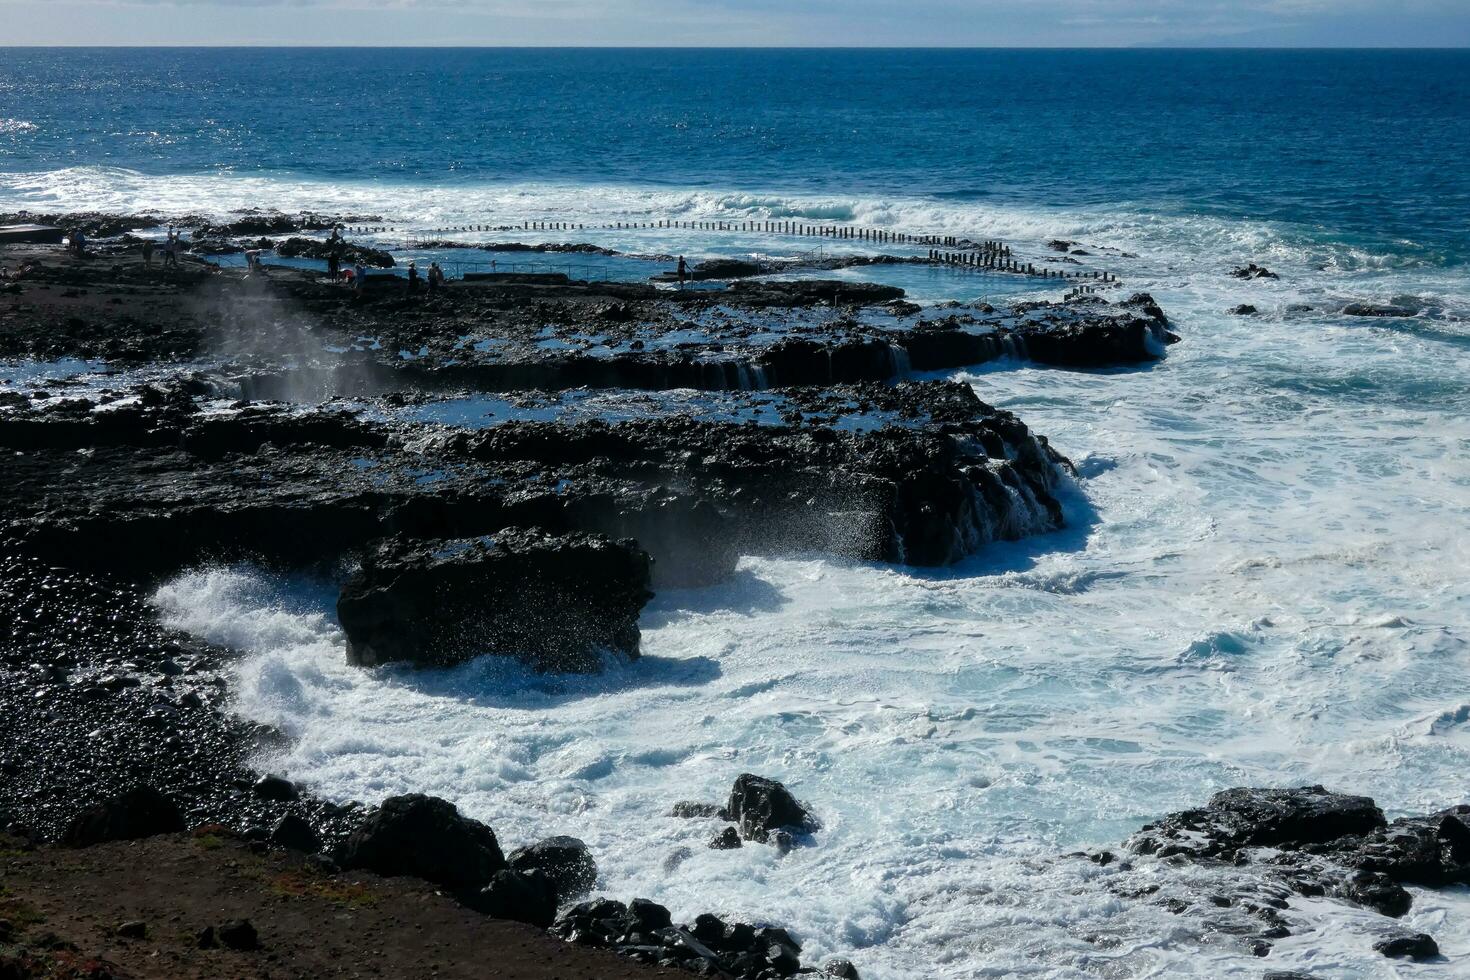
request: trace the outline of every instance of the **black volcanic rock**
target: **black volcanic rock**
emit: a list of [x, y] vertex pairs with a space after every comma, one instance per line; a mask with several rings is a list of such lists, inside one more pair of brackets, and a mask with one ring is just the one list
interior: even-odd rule
[[707, 260], [697, 264], [690, 270], [692, 278], [696, 280], [714, 280], [744, 278], [760, 275], [771, 270], [758, 263], [741, 259], [720, 258]]
[[1183, 853], [1212, 856], [1245, 846], [1297, 846], [1328, 843], [1348, 836], [1367, 833], [1383, 828], [1386, 822], [1382, 812], [1370, 798], [1331, 793], [1319, 785], [1292, 789], [1230, 789], [1214, 795], [1205, 808], [1183, 811], [1143, 828], [1128, 844], [1137, 853], [1166, 855]]
[[285, 814], [272, 828], [269, 839], [271, 843], [277, 846], [307, 854], [314, 854], [321, 850], [322, 843], [320, 838], [307, 820], [296, 814]]
[[183, 817], [174, 801], [151, 787], [140, 784], [122, 794], [82, 810], [70, 822], [62, 836], [62, 844], [80, 847], [116, 840], [129, 840], [182, 831], [184, 827]]
[[1374, 949], [1390, 958], [1408, 958], [1416, 961], [1433, 958], [1439, 955], [1439, 949], [1433, 937], [1423, 933], [1414, 933], [1391, 936], [1374, 944]]
[[351, 833], [336, 854], [342, 868], [363, 868], [387, 876], [414, 876], [453, 889], [482, 888], [506, 863], [493, 831], [480, 822], [461, 816], [454, 805], [442, 799], [415, 794], [388, 798]]
[[780, 782], [748, 773], [737, 778], [725, 808], [726, 818], [737, 824], [741, 837], [747, 840], [766, 842], [774, 831], [785, 829], [801, 833], [811, 832], [818, 828], [819, 822]]
[[583, 895], [594, 886], [597, 876], [597, 865], [585, 843], [579, 839], [568, 836], [554, 836], [517, 849], [508, 856], [510, 869], [520, 872], [539, 871], [551, 885], [557, 900], [562, 901]]
[[1243, 267], [1238, 267], [1230, 273], [1233, 277], [1241, 279], [1270, 279], [1274, 280], [1280, 278], [1277, 274], [1264, 267], [1252, 263]]
[[479, 893], [466, 899], [466, 905], [492, 917], [523, 922], [542, 928], [549, 928], [555, 920], [558, 906], [558, 897], [555, 883], [539, 869], [523, 871], [505, 869], [497, 872]]
[[343, 269], [359, 261], [368, 267], [382, 269], [394, 268], [396, 264], [394, 257], [386, 251], [351, 242], [341, 242], [335, 245], [325, 240], [295, 237], [274, 244], [277, 255], [290, 258], [306, 258], [323, 261], [327, 260], [335, 250]]
[[493, 535], [470, 539], [411, 543], [399, 538], [382, 545], [347, 582], [337, 603], [338, 616], [348, 640], [348, 660], [365, 667], [403, 660], [422, 665], [450, 664], [485, 652], [522, 656], [543, 670], [596, 670], [606, 650], [637, 658], [639, 640], [638, 615], [649, 598], [651, 564], [647, 554], [630, 542], [615, 542], [596, 534], [552, 535], [535, 529], [505, 528]]
[[1415, 316], [1418, 311], [1412, 308], [1398, 305], [1366, 303], [1360, 302], [1346, 305], [1343, 310], [1343, 314], [1348, 316], [1370, 318], [1374, 317], [1393, 318], [1407, 318]]

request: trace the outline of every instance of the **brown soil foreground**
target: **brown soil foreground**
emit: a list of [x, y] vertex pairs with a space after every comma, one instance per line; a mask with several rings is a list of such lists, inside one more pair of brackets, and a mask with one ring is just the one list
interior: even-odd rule
[[[641, 966], [607, 952], [569, 945], [529, 925], [486, 917], [464, 908], [416, 879], [387, 879], [363, 872], [325, 874], [298, 856], [276, 851], [257, 853], [242, 841], [212, 836], [170, 835], [79, 849], [21, 849], [0, 836], [0, 978], [146, 978], [150, 980], [353, 977], [418, 978], [499, 978], [527, 980], [636, 980], [687, 978], [688, 974]], [[258, 933], [258, 949], [200, 948], [200, 931], [247, 918]], [[143, 938], [124, 938], [117, 928], [126, 924], [143, 923]]]

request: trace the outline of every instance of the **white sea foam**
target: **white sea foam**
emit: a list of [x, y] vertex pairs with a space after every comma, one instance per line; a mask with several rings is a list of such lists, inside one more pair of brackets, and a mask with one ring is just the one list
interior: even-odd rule
[[[592, 678], [539, 677], [495, 660], [434, 672], [348, 669], [328, 587], [237, 568], [196, 571], [167, 584], [155, 598], [170, 623], [243, 649], [236, 708], [296, 735], [294, 747], [268, 763], [330, 795], [371, 801], [406, 790], [440, 793], [493, 824], [511, 846], [552, 832], [583, 836], [598, 856], [606, 893], [655, 897], [683, 916], [706, 910], [791, 924], [809, 955], [850, 954], [870, 978], [1259, 976], [1265, 967], [1343, 977], [1452, 977], [1470, 951], [1470, 902], [1463, 891], [1419, 891], [1406, 925], [1434, 933], [1449, 962], [1400, 967], [1370, 949], [1385, 920], [1324, 901], [1296, 903], [1296, 932], [1261, 962], [1220, 936], [1201, 935], [1200, 919], [1114, 896], [1107, 885], [1126, 873], [1165, 883], [1226, 872], [1102, 868], [1057, 856], [1083, 846], [1115, 846], [1144, 821], [1229, 785], [1317, 783], [1376, 796], [1394, 815], [1465, 801], [1470, 745], [1463, 680], [1470, 665], [1470, 454], [1470, 351], [1453, 320], [1368, 321], [1339, 316], [1340, 300], [1427, 296], [1450, 312], [1470, 308], [1464, 272], [1407, 264], [1255, 223], [854, 198], [810, 205], [853, 208], [854, 217], [1024, 241], [1060, 236], [1135, 251], [1129, 285], [1154, 292], [1186, 340], [1147, 370], [1070, 373], [1011, 361], [966, 374], [983, 399], [1011, 409], [1078, 463], [1086, 496], [1066, 531], [988, 550], [954, 569], [925, 571], [810, 560], [747, 558], [733, 583], [657, 597], [644, 616], [646, 658]], [[825, 819], [815, 845], [781, 859], [770, 849], [706, 850], [712, 826], [665, 816], [676, 799], [718, 799], [741, 770], [781, 777]], [[789, 207], [792, 197], [606, 190], [595, 207], [709, 213]], [[363, 190], [302, 185], [273, 204], [403, 209], [452, 206], [426, 189], [386, 203]], [[150, 178], [105, 206], [222, 204], [220, 186], [182, 188], [170, 204]], [[571, 207], [561, 189], [484, 190], [505, 206]], [[1241, 283], [1226, 275], [1232, 263], [1267, 263], [1283, 279]], [[1224, 315], [1237, 302], [1259, 306], [1258, 318]]]

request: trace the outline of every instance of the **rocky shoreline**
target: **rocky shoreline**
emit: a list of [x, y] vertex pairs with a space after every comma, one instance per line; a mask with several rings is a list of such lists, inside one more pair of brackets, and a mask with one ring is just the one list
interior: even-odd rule
[[[639, 655], [639, 614], [654, 591], [728, 580], [740, 555], [810, 554], [924, 567], [949, 565], [993, 546], [1065, 526], [1072, 465], [1014, 415], [985, 404], [968, 385], [913, 376], [1009, 358], [1061, 369], [1147, 368], [1178, 338], [1150, 296], [919, 307], [894, 287], [841, 280], [765, 278], [791, 268], [707, 268], [725, 286], [680, 292], [645, 283], [578, 282], [565, 276], [487, 275], [425, 296], [389, 275], [356, 292], [307, 269], [255, 274], [190, 260], [177, 269], [144, 266], [135, 233], [164, 225], [156, 216], [47, 216], [99, 239], [85, 258], [43, 245], [0, 249], [0, 357], [19, 363], [0, 375], [0, 471], [8, 501], [0, 528], [0, 718], [0, 821], [19, 866], [64, 859], [64, 848], [173, 847], [194, 862], [201, 838], [311, 878], [313, 901], [374, 877], [427, 880], [456, 911], [545, 929], [575, 947], [618, 952], [624, 964], [761, 980], [814, 972], [856, 978], [852, 962], [802, 963], [800, 941], [775, 922], [734, 923], [707, 913], [681, 924], [655, 902], [598, 896], [596, 855], [574, 838], [506, 842], [441, 799], [396, 796], [375, 807], [326, 800], [254, 765], [285, 737], [229, 712], [229, 674], [239, 654], [163, 627], [146, 596], [179, 571], [224, 561], [308, 572], [334, 583], [351, 663], [438, 666], [485, 654], [515, 656], [544, 671], [589, 671]], [[1310, 788], [1232, 791], [1140, 830], [1120, 851], [1079, 855], [1112, 873], [1112, 895], [1206, 918], [1260, 957], [1289, 932], [1292, 896], [1326, 897], [1400, 918], [1414, 888], [1470, 883], [1470, 807], [1389, 823], [1373, 801]], [[662, 801], [674, 815], [709, 822], [712, 849], [821, 847], [821, 821], [786, 786], [736, 771], [725, 801]], [[224, 225], [179, 218], [210, 251], [376, 219], [255, 214]], [[78, 948], [0, 910], [0, 972], [46, 976]], [[178, 955], [266, 956], [286, 927], [264, 917], [249, 930], [212, 922]], [[1179, 899], [1131, 876], [1136, 867], [1227, 869], [1234, 891]], [[1385, 956], [1434, 957], [1434, 940], [1387, 927]]]

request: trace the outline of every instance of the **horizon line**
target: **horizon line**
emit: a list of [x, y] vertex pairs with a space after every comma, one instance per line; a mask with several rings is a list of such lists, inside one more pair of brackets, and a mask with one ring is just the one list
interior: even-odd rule
[[1250, 51], [1470, 51], [1470, 45], [1336, 45], [1152, 43], [1080, 45], [1076, 44], [951, 45], [713, 45], [695, 44], [673, 45], [471, 44], [430, 43], [401, 45], [237, 42], [141, 42], [116, 44], [24, 42], [0, 45], [0, 50], [40, 49], [103, 50], [153, 49], [278, 50], [475, 50], [698, 51], [1013, 51], [1036, 50], [1063, 51], [1127, 51], [1150, 50], [1203, 51], [1229, 50]]

